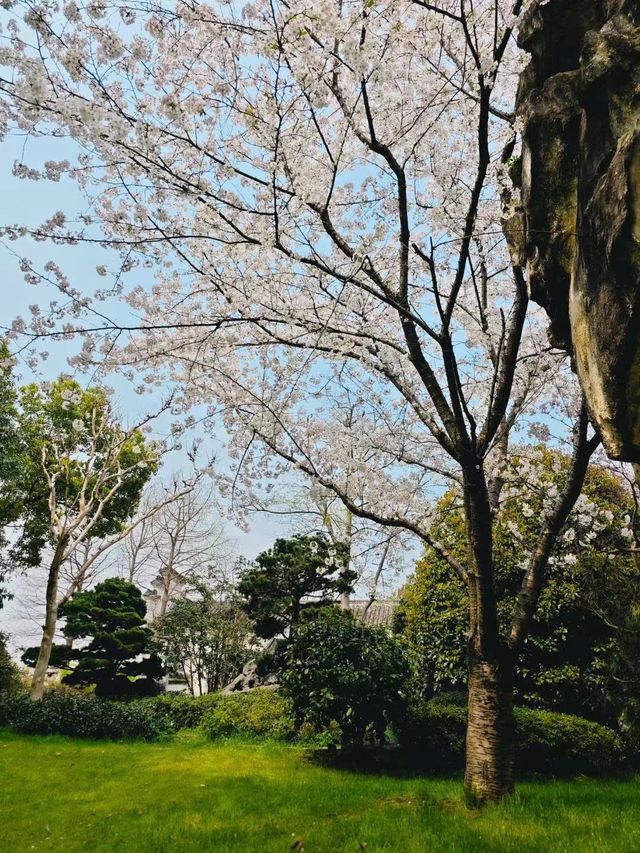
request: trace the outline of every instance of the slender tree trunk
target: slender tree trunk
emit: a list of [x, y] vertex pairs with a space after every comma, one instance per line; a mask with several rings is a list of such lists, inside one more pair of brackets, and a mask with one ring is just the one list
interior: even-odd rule
[[[353, 527], [353, 512], [346, 507], [346, 519], [344, 535], [344, 540], [347, 550], [347, 568], [351, 567], [352, 553]], [[351, 609], [351, 592], [345, 592], [341, 594], [340, 601], [340, 605], [342, 609], [349, 610]]]
[[157, 618], [162, 618], [166, 615], [169, 599], [169, 591], [164, 584], [160, 600], [159, 609]]
[[468, 648], [468, 720], [466, 746], [465, 787], [470, 797], [479, 802], [499, 800], [513, 791], [514, 759], [513, 678], [513, 655], [501, 639], [498, 620], [493, 557], [493, 523], [489, 492], [481, 464], [476, 460], [464, 472], [465, 517], [469, 550], [468, 586], [470, 611], [470, 632]]
[[58, 584], [60, 568], [63, 560], [66, 544], [66, 540], [62, 539], [58, 543], [50, 565], [46, 591], [45, 612], [45, 619], [39, 652], [34, 671], [31, 688], [31, 699], [40, 700], [43, 696], [47, 672], [54, 640], [58, 613]]
[[479, 657], [474, 649], [470, 647], [468, 665], [468, 719], [466, 749], [465, 788], [470, 796], [477, 802], [499, 800], [513, 791], [514, 758], [513, 667], [511, 655], [507, 652], [490, 660]]

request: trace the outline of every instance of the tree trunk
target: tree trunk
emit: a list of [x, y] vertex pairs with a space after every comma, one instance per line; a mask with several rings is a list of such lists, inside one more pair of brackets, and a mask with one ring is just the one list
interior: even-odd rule
[[466, 749], [465, 790], [475, 802], [495, 801], [513, 792], [514, 751], [515, 747], [513, 705], [513, 664], [508, 651], [493, 660], [482, 659], [470, 648], [468, 671], [468, 719]]
[[475, 802], [496, 801], [513, 792], [514, 740], [513, 695], [513, 655], [500, 638], [493, 558], [493, 523], [489, 494], [481, 460], [474, 459], [464, 472], [465, 517], [469, 551], [469, 572], [468, 583], [470, 618], [470, 633], [468, 649], [468, 718], [466, 752], [465, 789]]
[[168, 606], [169, 600], [169, 591], [166, 585], [164, 583], [161, 596], [159, 607], [159, 611], [156, 618], [163, 618], [166, 614]]
[[47, 672], [54, 640], [58, 613], [58, 583], [60, 568], [63, 561], [66, 541], [61, 539], [57, 546], [50, 566], [46, 590], [45, 619], [42, 638], [33, 676], [30, 695], [32, 700], [40, 700], [43, 696]]

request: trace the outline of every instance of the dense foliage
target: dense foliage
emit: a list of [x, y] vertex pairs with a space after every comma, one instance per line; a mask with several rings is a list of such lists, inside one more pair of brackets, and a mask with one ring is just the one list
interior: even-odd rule
[[167, 614], [155, 621], [153, 627], [168, 668], [183, 675], [192, 693], [213, 692], [225, 686], [242, 668], [251, 657], [254, 648], [252, 628], [249, 618], [240, 608], [237, 599], [228, 595], [219, 596], [206, 585], [197, 583], [195, 587], [197, 598], [186, 598], [175, 601]]
[[59, 734], [75, 737], [116, 740], [136, 739], [153, 740], [174, 730], [169, 717], [144, 700], [117, 702], [98, 699], [92, 696], [69, 690], [48, 690], [40, 701], [35, 702], [23, 693], [12, 696], [0, 695], [0, 725], [5, 725], [17, 732], [33, 734]]
[[402, 713], [404, 704], [402, 692], [408, 681], [408, 670], [401, 645], [384, 629], [369, 627], [356, 620], [350, 612], [334, 607], [327, 607], [308, 615], [292, 632], [280, 678], [287, 694], [291, 697], [299, 726], [306, 722], [320, 730], [328, 728], [334, 723], [338, 724], [343, 745], [361, 746], [367, 737], [382, 742], [388, 725], [394, 723]]
[[278, 691], [266, 688], [258, 688], [248, 692], [226, 695], [219, 695], [212, 709], [204, 715], [201, 725], [204, 732], [211, 739], [228, 736], [263, 737], [278, 739], [291, 739], [295, 732], [292, 703]]
[[211, 693], [196, 697], [190, 695], [169, 693], [145, 698], [136, 701], [145, 705], [163, 724], [168, 730], [177, 731], [196, 728], [201, 722], [204, 716], [213, 708], [220, 698], [220, 693]]
[[[539, 773], [552, 776], [585, 775], [605, 775], [621, 769], [624, 765], [624, 751], [622, 742], [617, 734], [610, 729], [597, 723], [575, 716], [526, 708], [516, 708], [516, 768], [519, 773]], [[410, 759], [429, 769], [448, 772], [459, 772], [464, 765], [467, 708], [463, 706], [430, 701], [412, 705], [405, 719], [401, 734], [401, 743], [408, 750]]]
[[127, 581], [113, 578], [104, 581], [91, 590], [75, 594], [61, 609], [61, 615], [67, 620], [63, 632], [68, 639], [78, 640], [88, 637], [92, 638], [88, 645], [68, 651], [68, 659], [77, 663], [72, 671], [63, 677], [63, 682], [70, 685], [95, 686], [96, 695], [102, 697], [156, 694], [160, 690], [157, 681], [164, 672], [162, 662], [154, 649], [152, 632], [145, 624], [146, 605], [139, 589]]
[[13, 660], [7, 648], [7, 635], [0, 631], [0, 693], [12, 693], [17, 690], [20, 684], [20, 679], [18, 669]]
[[141, 430], [126, 432], [114, 417], [107, 390], [100, 387], [83, 388], [76, 380], [62, 375], [52, 383], [26, 385], [19, 393], [18, 423], [24, 448], [24, 475], [35, 485], [23, 512], [23, 532], [13, 552], [16, 559], [36, 565], [46, 544], [55, 545], [64, 537], [72, 543], [88, 527], [93, 538], [100, 538], [117, 532], [135, 509], [142, 490], [157, 466], [157, 453], [154, 447], [147, 444]]
[[[592, 465], [582, 495], [550, 562], [547, 583], [515, 673], [516, 700], [521, 703], [613, 722], [640, 685], [624, 662], [634, 656], [629, 647], [637, 649], [638, 632], [630, 631], [633, 612], [640, 599], [640, 588], [635, 564], [628, 555], [629, 541], [623, 535], [631, 510], [629, 498], [617, 480], [606, 470]], [[440, 690], [464, 687], [466, 680], [466, 649], [468, 626], [468, 606], [464, 587], [434, 550], [427, 547], [413, 578], [404, 589], [397, 622], [406, 640], [419, 691], [426, 697]], [[510, 624], [528, 550], [533, 548], [542, 519], [544, 494], [556, 488], [567, 462], [563, 455], [546, 453], [537, 454], [535, 486], [529, 482], [524, 490], [505, 491], [504, 500], [495, 522], [495, 556], [501, 620], [505, 632]], [[452, 490], [441, 499], [432, 534], [461, 560], [465, 560], [466, 540], [459, 496]]]
[[169, 694], [118, 701], [98, 698], [93, 694], [69, 688], [48, 688], [41, 702], [33, 702], [23, 690], [10, 694], [0, 690], [0, 724], [20, 732], [46, 734], [61, 734], [76, 737], [103, 738], [114, 740], [138, 739], [152, 740], [162, 735], [169, 735], [184, 729], [196, 728], [221, 699], [220, 694], [210, 694], [200, 697]]
[[[60, 734], [73, 737], [116, 740], [138, 739], [151, 741], [186, 728], [200, 727], [209, 739], [228, 737], [290, 739], [295, 736], [294, 709], [292, 702], [276, 690], [258, 689], [247, 693], [227, 695], [213, 694], [204, 697], [164, 696], [115, 702], [68, 689], [47, 690], [41, 702], [33, 702], [26, 693], [0, 694], [0, 726], [6, 726], [17, 732], [33, 734]], [[521, 773], [539, 773], [549, 776], [610, 774], [624, 767], [624, 750], [619, 737], [606, 727], [577, 717], [519, 707], [516, 711], [517, 766]], [[457, 772], [463, 767], [467, 709], [462, 705], [431, 700], [425, 703], [414, 703], [396, 724], [410, 764], [434, 771]]]
[[349, 593], [355, 580], [355, 573], [349, 568], [346, 549], [333, 543], [324, 534], [296, 535], [289, 539], [277, 539], [272, 548], [261, 553], [243, 573], [237, 588], [244, 601], [243, 607], [254, 622], [256, 634], [260, 637], [268, 639], [284, 634], [299, 621], [303, 611], [330, 603], [342, 593]]

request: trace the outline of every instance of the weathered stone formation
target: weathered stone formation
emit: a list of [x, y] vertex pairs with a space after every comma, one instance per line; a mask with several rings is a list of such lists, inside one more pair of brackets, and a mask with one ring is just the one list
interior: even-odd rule
[[279, 685], [277, 680], [277, 676], [273, 673], [268, 673], [264, 675], [260, 675], [258, 665], [255, 660], [250, 660], [244, 667], [241, 673], [228, 684], [223, 690], [223, 694], [229, 694], [241, 692], [247, 692], [258, 688], [267, 689], [277, 689]]
[[532, 298], [545, 308], [551, 320], [550, 336], [555, 344], [570, 350], [594, 420], [601, 432], [606, 448], [612, 457], [640, 463], [640, 0], [542, 0], [524, 17], [519, 43], [532, 57], [522, 76], [518, 101], [523, 127], [522, 187], [525, 224], [525, 253]]

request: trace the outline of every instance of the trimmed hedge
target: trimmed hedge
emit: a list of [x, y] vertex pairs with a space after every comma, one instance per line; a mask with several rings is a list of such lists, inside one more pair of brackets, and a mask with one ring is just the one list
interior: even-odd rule
[[201, 726], [206, 736], [212, 739], [237, 735], [248, 737], [265, 737], [277, 739], [292, 739], [295, 734], [293, 708], [292, 703], [276, 690], [263, 688], [258, 688], [249, 692], [218, 696], [213, 708], [203, 718]]
[[100, 699], [91, 694], [64, 688], [47, 690], [41, 701], [33, 702], [26, 693], [11, 695], [0, 693], [0, 725], [5, 725], [18, 732], [46, 734], [62, 734], [71, 736], [117, 740], [134, 739], [153, 740], [163, 735], [198, 726], [219, 700], [221, 694], [210, 694], [199, 697], [171, 694], [125, 701]]
[[41, 700], [33, 701], [26, 693], [0, 696], [0, 724], [8, 726], [15, 732], [34, 734], [57, 734], [83, 738], [118, 740], [137, 739], [150, 741], [156, 739], [172, 730], [166, 715], [159, 714], [144, 700], [121, 702], [97, 699], [87, 695], [52, 690], [47, 692]]
[[620, 769], [624, 762], [625, 752], [622, 740], [614, 731], [602, 725], [576, 716], [540, 710], [516, 708], [517, 760], [523, 767], [553, 775], [606, 775]]
[[197, 697], [181, 694], [166, 694], [141, 700], [139, 701], [149, 708], [163, 723], [171, 731], [194, 728], [200, 724], [203, 718], [216, 704], [220, 698], [220, 694], [212, 693]]
[[[516, 768], [519, 773], [538, 773], [555, 776], [568, 776], [581, 774], [598, 776], [613, 773], [622, 768], [625, 756], [622, 741], [616, 733], [602, 725], [571, 715], [525, 708], [516, 708]], [[401, 744], [409, 750], [419, 763], [437, 770], [458, 771], [464, 767], [467, 709], [459, 705], [447, 705], [431, 701], [412, 709], [400, 736]]]
[[[119, 740], [137, 739], [151, 741], [185, 728], [200, 726], [209, 739], [236, 735], [253, 738], [294, 739], [295, 729], [292, 703], [277, 690], [257, 689], [250, 692], [227, 695], [213, 694], [204, 697], [166, 696], [122, 702], [97, 699], [91, 695], [67, 691], [50, 690], [40, 701], [33, 702], [26, 693], [0, 695], [0, 723], [17, 732], [35, 734], [57, 734], [83, 738]], [[622, 768], [625, 756], [622, 742], [616, 733], [601, 725], [578, 717], [518, 707], [516, 711], [516, 765], [519, 772], [559, 776], [584, 775], [606, 775]], [[464, 764], [466, 721], [466, 707], [431, 701], [411, 708], [400, 733], [400, 743], [408, 751], [411, 761], [434, 770], [460, 771]]]

